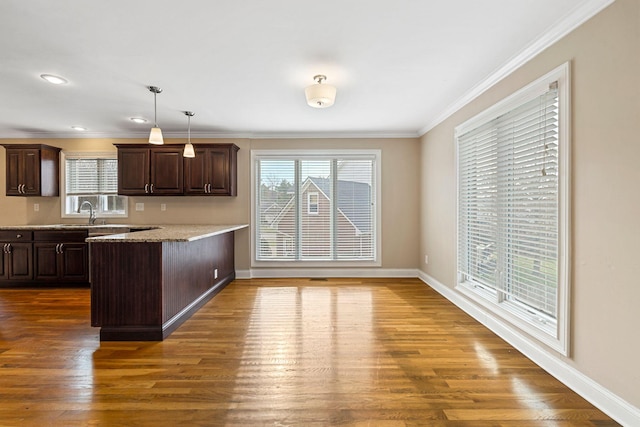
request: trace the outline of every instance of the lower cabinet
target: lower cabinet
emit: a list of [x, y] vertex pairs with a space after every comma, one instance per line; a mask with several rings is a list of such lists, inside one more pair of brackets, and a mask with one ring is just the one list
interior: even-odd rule
[[31, 243], [6, 242], [2, 244], [4, 253], [3, 254], [3, 260], [0, 270], [0, 279], [20, 281], [33, 280], [32, 246]]
[[2, 246], [2, 251], [0, 259], [0, 280], [5, 281], [29, 281], [33, 279], [33, 258], [32, 254], [33, 250], [31, 241], [32, 239], [32, 233], [28, 231], [18, 230], [4, 230], [0, 232], [0, 246]]
[[86, 231], [34, 231], [34, 280], [41, 281], [74, 282], [87, 282], [89, 277], [88, 270], [88, 246], [84, 241], [88, 235]]
[[87, 244], [83, 243], [34, 243], [34, 280], [41, 280], [79, 281], [84, 282], [88, 280], [87, 258], [88, 255]]
[[0, 285], [33, 284], [49, 285], [80, 284], [89, 283], [88, 244], [84, 242], [88, 235], [86, 230], [61, 231], [37, 230], [31, 231], [15, 230], [2, 230], [0, 234], [0, 244], [3, 250], [0, 266]]

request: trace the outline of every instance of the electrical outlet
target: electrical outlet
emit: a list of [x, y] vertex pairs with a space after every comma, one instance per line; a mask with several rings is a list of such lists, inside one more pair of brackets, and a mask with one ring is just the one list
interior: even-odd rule
[[166, 211], [166, 204], [164, 203], [163, 202], [160, 206], [160, 210], [162, 211]]
[[135, 210], [138, 211], [144, 211], [144, 203], [136, 203], [135, 206]]
[[426, 264], [428, 264], [428, 255], [425, 255], [424, 262]]
[[33, 208], [35, 212], [38, 212], [39, 210], [39, 203], [34, 203]]

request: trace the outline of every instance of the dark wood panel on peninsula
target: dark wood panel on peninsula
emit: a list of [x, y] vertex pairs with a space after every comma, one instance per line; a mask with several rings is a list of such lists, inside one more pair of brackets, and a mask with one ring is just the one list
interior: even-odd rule
[[235, 278], [234, 253], [234, 233], [232, 231], [191, 241], [108, 242], [92, 241], [90, 246], [92, 263], [91, 324], [100, 328], [100, 339], [104, 341], [160, 341], [164, 339], [218, 292]]

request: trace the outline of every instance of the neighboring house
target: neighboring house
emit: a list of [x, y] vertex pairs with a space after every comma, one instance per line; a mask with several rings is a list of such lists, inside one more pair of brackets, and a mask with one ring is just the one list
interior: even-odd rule
[[[367, 183], [339, 180], [337, 186], [337, 194], [336, 239], [332, 240], [331, 202], [330, 201], [331, 181], [325, 178], [309, 177], [301, 186], [300, 233], [300, 243], [301, 259], [332, 259], [332, 241], [335, 247], [335, 258], [342, 259], [359, 258], [373, 256], [372, 241], [372, 203], [371, 186]], [[295, 258], [295, 195], [293, 195], [272, 222], [268, 223], [269, 215], [262, 216], [263, 224], [268, 226], [272, 233], [261, 233], [262, 242], [268, 241], [269, 245], [263, 245], [262, 257]], [[265, 209], [272, 209], [273, 204], [269, 204]]]

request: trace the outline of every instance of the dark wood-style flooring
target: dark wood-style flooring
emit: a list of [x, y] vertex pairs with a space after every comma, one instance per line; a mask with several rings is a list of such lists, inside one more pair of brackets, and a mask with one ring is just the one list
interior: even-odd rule
[[0, 289], [0, 426], [386, 426], [610, 426], [619, 425], [417, 279], [331, 279], [324, 281], [301, 279], [264, 280], [254, 279], [233, 282], [163, 342], [98, 342], [98, 330], [90, 327], [89, 289]]

